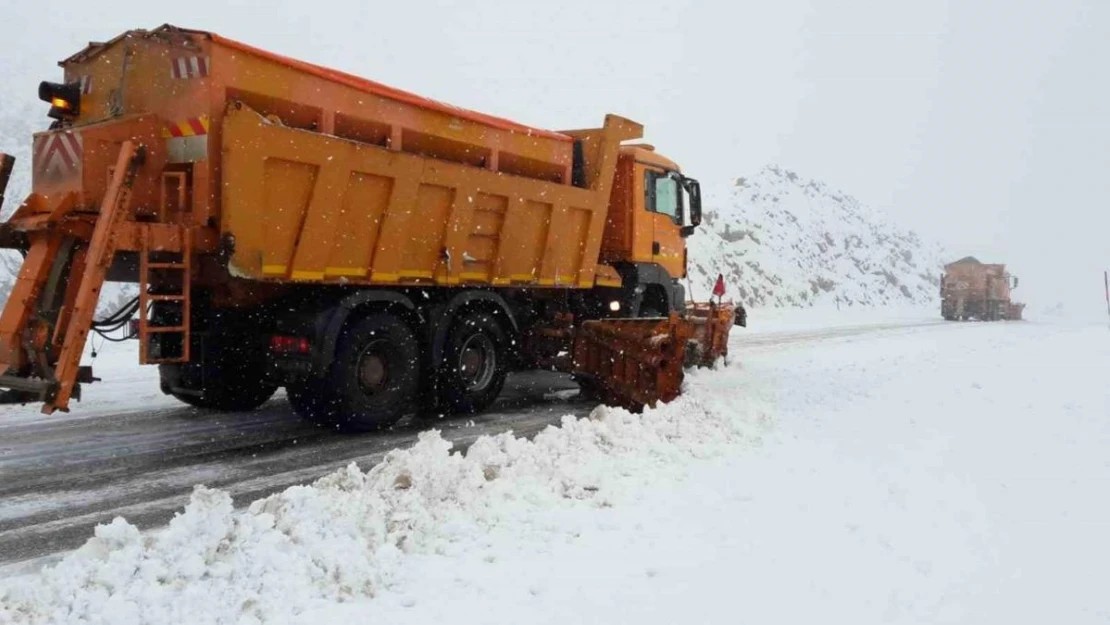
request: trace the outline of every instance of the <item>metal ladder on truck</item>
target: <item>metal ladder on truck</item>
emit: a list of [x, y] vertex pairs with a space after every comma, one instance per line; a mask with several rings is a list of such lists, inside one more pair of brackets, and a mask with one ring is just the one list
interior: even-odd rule
[[[140, 253], [139, 314], [140, 364], [155, 364], [187, 362], [190, 357], [190, 295], [192, 251], [186, 227], [181, 227], [181, 251], [152, 251], [149, 236], [144, 236]], [[152, 318], [154, 303], [160, 303], [162, 317]], [[157, 353], [151, 354], [152, 348], [157, 348]], [[157, 276], [158, 280], [152, 280], [152, 274]], [[159, 340], [151, 340], [156, 334]]]

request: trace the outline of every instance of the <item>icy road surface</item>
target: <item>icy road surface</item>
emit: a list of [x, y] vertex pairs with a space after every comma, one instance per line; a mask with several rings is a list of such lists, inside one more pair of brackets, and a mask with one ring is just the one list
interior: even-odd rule
[[[435, 427], [462, 450], [480, 435], [510, 431], [527, 437], [567, 415], [586, 416], [594, 406], [576, 398], [576, 387], [566, 376], [535, 372], [513, 375], [496, 407], [479, 415], [441, 419], [424, 417], [406, 420], [389, 432], [349, 436], [322, 430], [300, 420], [280, 394], [260, 409], [249, 413], [218, 413], [189, 408], [160, 392], [155, 367], [138, 367], [133, 344], [111, 345], [92, 362], [103, 382], [87, 387], [85, 401], [73, 404], [71, 413], [43, 417], [35, 407], [0, 407], [0, 574], [32, 570], [57, 558], [49, 558], [23, 566], [9, 566], [79, 547], [94, 526], [122, 516], [141, 528], [163, 525], [184, 507], [195, 483], [228, 491], [239, 506], [289, 486], [309, 482], [354, 460], [365, 468], [379, 462], [387, 450], [412, 445], [420, 431]], [[809, 319], [768, 319], [758, 331], [738, 329], [736, 354], [741, 355], [751, 346], [782, 345], [938, 325], [912, 313], [893, 319], [857, 315], [832, 327], [804, 329]]]
[[[1105, 582], [1110, 576], [1110, 506], [1103, 495], [1110, 486], [1110, 411], [1106, 382], [1110, 367], [1110, 332], [1105, 324], [1020, 323], [956, 324], [901, 321], [821, 329], [785, 323], [766, 333], [737, 333], [732, 366], [691, 376], [684, 397], [639, 417], [606, 408], [534, 434], [533, 442], [508, 436], [480, 439], [463, 455], [449, 455], [447, 441], [460, 431], [425, 434], [411, 449], [390, 453], [379, 466], [345, 469], [309, 487], [292, 488], [236, 513], [224, 492], [201, 489], [169, 527], [144, 536], [122, 520], [96, 529], [97, 537], [53, 569], [0, 582], [0, 622], [318, 622], [655, 623], [694, 622], [833, 622], [1096, 623], [1110, 618]], [[112, 439], [89, 417], [54, 420]]]
[[[70, 415], [45, 418], [29, 407], [0, 409], [0, 566], [81, 546], [92, 527], [121, 515], [142, 528], [165, 524], [185, 505], [195, 483], [221, 488], [243, 504], [295, 484], [307, 483], [350, 462], [372, 467], [390, 449], [412, 445], [420, 431], [435, 427], [463, 447], [481, 435], [509, 431], [527, 437], [566, 414], [586, 415], [594, 406], [577, 400], [577, 386], [566, 376], [535, 372], [513, 375], [495, 408], [479, 415], [442, 419], [432, 417], [408, 418], [387, 432], [343, 436], [311, 425], [296, 416], [281, 394], [254, 412], [218, 413], [187, 407], [158, 391], [156, 370], [134, 366], [131, 352], [124, 361], [111, 362], [100, 375], [110, 381], [88, 391], [90, 402], [75, 404]], [[97, 402], [97, 395], [112, 397]]]

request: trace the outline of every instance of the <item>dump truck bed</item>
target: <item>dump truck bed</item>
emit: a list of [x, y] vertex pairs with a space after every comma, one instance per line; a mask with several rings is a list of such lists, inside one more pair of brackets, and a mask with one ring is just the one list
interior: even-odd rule
[[[33, 175], [36, 192], [58, 199], [72, 190], [80, 194], [80, 206], [93, 209], [100, 198], [107, 168], [118, 151], [118, 142], [84, 141], [83, 128], [100, 123], [117, 123], [137, 114], [157, 117], [160, 137], [147, 147], [149, 157], [175, 165], [188, 174], [186, 193], [194, 203], [191, 223], [201, 226], [219, 218], [222, 117], [229, 101], [239, 101], [285, 125], [403, 152], [470, 165], [501, 173], [570, 184], [574, 140], [567, 135], [452, 106], [334, 70], [280, 56], [211, 33], [165, 26], [149, 31], [135, 29], [104, 43], [96, 43], [61, 62], [67, 84], [81, 85], [80, 115], [71, 130], [41, 133], [35, 138]], [[133, 200], [139, 215], [154, 215], [166, 189], [136, 189]], [[53, 208], [48, 201], [39, 209], [45, 213]]]
[[964, 296], [995, 300], [1008, 300], [1010, 296], [1010, 286], [1004, 264], [958, 263], [953, 263], [946, 266], [945, 283], [955, 293], [960, 293]]
[[[515, 176], [395, 151], [275, 124], [244, 106], [233, 106], [224, 119], [223, 196], [222, 230], [235, 238], [230, 267], [234, 275], [256, 279], [353, 281], [380, 284], [418, 283], [448, 285], [467, 284], [593, 287], [608, 201], [608, 188], [586, 189]], [[611, 140], [614, 158], [618, 139]]]
[[[607, 119], [607, 130], [554, 132], [455, 107], [334, 70], [273, 54], [211, 33], [164, 26], [152, 31], [131, 31], [106, 43], [92, 45], [62, 62], [68, 83], [82, 84], [81, 115], [73, 128], [36, 137], [37, 163], [60, 146], [75, 163], [36, 169], [37, 212], [50, 213], [65, 196], [75, 194], [77, 205], [95, 210], [107, 178], [104, 173], [138, 118], [153, 120], [157, 136], [132, 137], [148, 146], [147, 161], [164, 172], [160, 178], [142, 178], [133, 189], [131, 201], [140, 219], [217, 229], [231, 252], [229, 269], [234, 277], [272, 281], [319, 281], [384, 285], [455, 284], [590, 287], [596, 283], [598, 255], [619, 142], [641, 136], [640, 125], [612, 116]], [[614, 284], [619, 280], [603, 266], [604, 279]], [[578, 180], [571, 180], [575, 163], [579, 164]]]

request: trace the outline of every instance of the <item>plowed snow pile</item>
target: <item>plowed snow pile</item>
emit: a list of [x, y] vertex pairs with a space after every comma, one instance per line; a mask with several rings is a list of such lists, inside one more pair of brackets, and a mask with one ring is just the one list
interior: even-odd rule
[[227, 494], [198, 487], [186, 509], [163, 531], [145, 536], [122, 519], [96, 529], [94, 539], [43, 575], [0, 584], [0, 623], [252, 623], [295, 615], [312, 606], [373, 596], [388, 585], [406, 554], [453, 554], [502, 524], [528, 528], [536, 536], [558, 539], [571, 531], [560, 520], [560, 511], [607, 508], [630, 498], [637, 490], [680, 478], [690, 459], [717, 456], [755, 441], [764, 427], [765, 413], [756, 404], [730, 397], [729, 389], [704, 374], [690, 381], [697, 393], [641, 416], [600, 406], [588, 419], [565, 418], [560, 428], [549, 428], [530, 441], [507, 435], [479, 439], [465, 454], [453, 453], [436, 431], [426, 432], [412, 449], [393, 451], [384, 462], [365, 473], [353, 465], [306, 487], [295, 487], [252, 504], [246, 513], [236, 513]]

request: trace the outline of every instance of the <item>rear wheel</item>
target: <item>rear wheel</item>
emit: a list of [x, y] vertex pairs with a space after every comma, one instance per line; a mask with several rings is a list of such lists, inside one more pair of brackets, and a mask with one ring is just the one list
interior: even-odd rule
[[162, 390], [185, 403], [199, 408], [226, 411], [247, 411], [257, 408], [267, 401], [277, 391], [277, 386], [263, 379], [264, 363], [262, 352], [252, 346], [240, 344], [236, 349], [230, 349], [219, 336], [210, 336], [203, 348], [200, 341], [195, 342], [193, 353], [196, 360], [186, 363], [170, 363], [158, 365]]
[[420, 359], [419, 346], [410, 328], [398, 318], [387, 314], [375, 314], [354, 323], [341, 337], [335, 360], [326, 377], [318, 381], [308, 381], [287, 387], [291, 405], [299, 415], [316, 423], [343, 430], [364, 431], [380, 429], [394, 424], [414, 407], [418, 395]]
[[472, 312], [460, 316], [451, 327], [448, 334], [441, 367], [440, 390], [442, 402], [452, 412], [477, 412], [486, 408], [494, 402], [502, 390], [507, 374], [507, 336], [496, 316], [485, 312]]
[[331, 417], [334, 413], [334, 409], [327, 404], [335, 402], [322, 391], [322, 385], [319, 380], [312, 380], [286, 385], [286, 396], [294, 412], [305, 419], [323, 427], [337, 429], [337, 425]]

